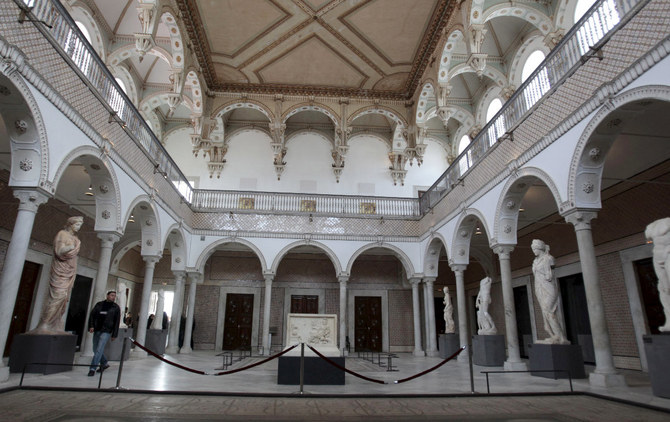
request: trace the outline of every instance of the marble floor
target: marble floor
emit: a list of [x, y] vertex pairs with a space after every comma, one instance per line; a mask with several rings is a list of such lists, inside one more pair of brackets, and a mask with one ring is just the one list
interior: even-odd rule
[[[405, 383], [393, 382], [421, 372], [441, 362], [440, 358], [399, 354], [395, 362], [398, 372], [389, 372], [375, 364], [353, 357], [347, 358], [347, 367], [368, 377], [384, 381], [384, 385], [373, 383], [346, 374], [345, 385], [306, 385], [301, 396], [299, 386], [277, 385], [277, 360], [229, 375], [213, 376], [221, 366], [221, 358], [211, 351], [196, 351], [191, 354], [166, 355], [165, 358], [187, 367], [203, 371], [208, 375], [193, 374], [150, 357], [129, 360], [124, 363], [119, 385], [122, 392], [143, 390], [144, 394], [119, 393], [116, 388], [120, 364], [116, 362], [101, 376], [87, 377], [87, 367], [79, 366], [70, 371], [51, 375], [25, 374], [23, 387], [97, 389], [99, 383], [101, 392], [76, 392], [17, 390], [0, 394], [0, 420], [52, 420], [56, 421], [117, 420], [218, 420], [208, 410], [196, 418], [191, 413], [199, 408], [197, 403], [213, 401], [226, 408], [226, 420], [302, 420], [355, 420], [364, 416], [369, 421], [371, 417], [386, 417], [390, 411], [394, 420], [444, 420], [447, 414], [453, 416], [452, 420], [549, 420], [663, 420], [670, 421], [670, 400], [652, 396], [648, 375], [637, 371], [623, 371], [628, 386], [607, 389], [590, 386], [587, 379], [573, 381], [574, 390], [665, 409], [666, 413], [587, 396], [563, 395], [536, 397], [534, 393], [563, 393], [571, 391], [567, 380], [556, 380], [518, 373], [490, 375], [490, 393], [521, 393], [527, 396], [487, 397], [486, 379], [482, 371], [503, 369], [473, 366], [473, 379], [475, 394], [471, 393], [469, 364], [452, 360], [435, 371]], [[32, 414], [37, 410], [24, 402], [27, 397], [38, 397], [50, 406], [62, 403], [63, 418], [45, 418], [46, 414]], [[143, 411], [131, 411], [122, 419], [115, 419], [113, 410], [106, 403], [119, 401], [122, 395], [128, 403], [142, 403]], [[18, 386], [21, 374], [11, 374], [9, 382], [0, 384], [0, 388]], [[228, 369], [234, 369], [259, 361], [260, 357], [252, 357], [234, 364]], [[110, 419], [95, 417], [97, 409], [108, 409]], [[167, 409], [178, 404], [182, 406], [173, 416]], [[100, 403], [85, 408], [85, 402]], [[199, 395], [174, 395], [167, 392], [193, 394]], [[256, 409], [246, 415], [243, 409]], [[338, 411], [345, 415], [340, 419], [336, 417]], [[382, 407], [382, 402], [395, 411]], [[160, 391], [167, 394], [146, 394]]]

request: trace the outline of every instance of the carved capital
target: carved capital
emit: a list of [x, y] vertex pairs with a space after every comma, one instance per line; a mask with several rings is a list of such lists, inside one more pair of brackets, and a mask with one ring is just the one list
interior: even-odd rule
[[115, 243], [119, 241], [121, 237], [118, 233], [112, 232], [98, 232], [97, 235], [101, 242], [100, 243], [101, 248], [106, 249], [111, 249]]
[[591, 220], [597, 217], [597, 212], [595, 211], [574, 210], [570, 212], [563, 214], [564, 217], [567, 222], [573, 224], [575, 228], [575, 231], [586, 230], [591, 230], [591, 226], [590, 224]]
[[493, 252], [498, 255], [500, 259], [505, 259], [509, 260], [510, 259], [510, 255], [516, 245], [504, 244], [497, 244], [492, 247]]
[[48, 196], [40, 192], [33, 190], [18, 189], [13, 191], [13, 195], [20, 201], [19, 206], [20, 211], [24, 210], [36, 213], [39, 206], [45, 203], [49, 198]]

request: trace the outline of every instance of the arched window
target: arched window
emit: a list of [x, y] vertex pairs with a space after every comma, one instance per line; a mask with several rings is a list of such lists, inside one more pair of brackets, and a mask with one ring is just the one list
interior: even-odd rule
[[575, 23], [579, 21], [583, 16], [596, 1], [597, 0], [578, 0], [575, 8], [574, 17], [574, 21]]
[[459, 155], [465, 150], [471, 141], [470, 137], [468, 135], [464, 135], [459, 141], [458, 152]]
[[[489, 142], [489, 146], [492, 146], [502, 134], [504, 134], [506, 130], [505, 126], [504, 115], [500, 115], [496, 120], [493, 125], [490, 126], [488, 130]], [[502, 108], [502, 101], [498, 98], [493, 99], [488, 107], [486, 115], [486, 122], [488, 123]]]
[[123, 92], [127, 94], [127, 89], [123, 81], [119, 78], [115, 78], [115, 80], [122, 90]]
[[502, 101], [498, 98], [494, 98], [496, 99], [492, 100], [488, 107], [486, 115], [486, 123], [487, 123], [499, 112], [502, 107]]
[[[578, 44], [582, 55], [586, 54], [589, 50], [595, 44], [621, 20], [616, 8], [615, 0], [606, 0], [587, 21], [588, 23], [582, 26], [577, 33]], [[596, 0], [578, 0], [575, 8], [574, 23], [578, 22], [593, 5]]]
[[[530, 109], [550, 88], [550, 86], [547, 69], [542, 69], [524, 89], [523, 93], [527, 109]], [[525, 81], [537, 68], [541, 64], [545, 58], [545, 54], [541, 50], [536, 50], [527, 58], [522, 70], [522, 81]]]
[[91, 38], [89, 32], [85, 26], [84, 25], [84, 24], [79, 21], [75, 21], [75, 23], [86, 39], [90, 44], [91, 42]]
[[[460, 172], [461, 176], [469, 169], [472, 164], [470, 160], [472, 155], [468, 152], [464, 156], [460, 158], [458, 163]], [[471, 141], [470, 137], [467, 135], [461, 136], [458, 146], [458, 151], [459, 157], [466, 149]]]

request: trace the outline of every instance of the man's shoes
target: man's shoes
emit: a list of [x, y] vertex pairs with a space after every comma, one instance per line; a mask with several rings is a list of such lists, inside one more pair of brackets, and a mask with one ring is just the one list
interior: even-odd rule
[[102, 372], [110, 367], [110, 365], [108, 364], [105, 365], [97, 369], [98, 374], [99, 373]]
[[95, 375], [95, 371], [91, 369], [90, 371], [89, 369], [88, 376], [91, 377]]

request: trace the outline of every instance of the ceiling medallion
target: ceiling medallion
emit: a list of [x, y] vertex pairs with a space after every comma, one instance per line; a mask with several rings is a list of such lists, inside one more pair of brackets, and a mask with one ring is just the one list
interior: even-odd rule
[[33, 167], [33, 165], [32, 160], [26, 158], [26, 159], [20, 161], [19, 164], [20, 169], [26, 172], [30, 171]]

